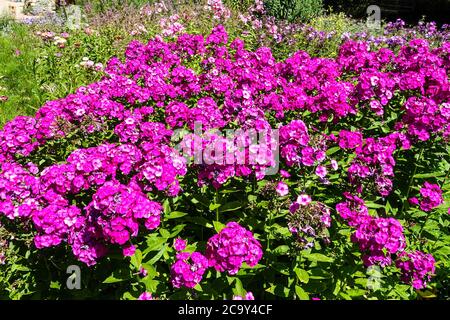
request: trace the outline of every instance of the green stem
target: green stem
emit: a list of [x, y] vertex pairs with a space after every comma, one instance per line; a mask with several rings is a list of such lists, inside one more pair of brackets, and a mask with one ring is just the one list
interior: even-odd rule
[[[272, 229], [271, 228], [269, 232], [267, 232], [267, 239], [266, 237], [267, 245], [267, 249], [269, 252], [270, 248], [270, 239], [272, 231]], [[268, 221], [268, 226], [271, 227], [272, 225], [272, 210], [269, 210]]]
[[[219, 193], [218, 189], [216, 189], [215, 200], [215, 201], [216, 206], [219, 202]], [[217, 207], [215, 208], [216, 214], [216, 221], [219, 222], [219, 208]]]
[[408, 200], [411, 190], [414, 179], [414, 177], [416, 174], [418, 166], [418, 161], [419, 163], [421, 159], [425, 148], [421, 147], [417, 161], [415, 161], [414, 166], [414, 170], [409, 182], [408, 187], [408, 188], [405, 200], [403, 202], [402, 206], [401, 213], [403, 213], [405, 206], [405, 205]]

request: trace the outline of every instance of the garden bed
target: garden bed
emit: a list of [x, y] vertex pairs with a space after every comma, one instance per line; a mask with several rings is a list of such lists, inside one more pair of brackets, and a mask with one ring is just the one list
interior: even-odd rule
[[26, 26], [5, 19], [1, 24], [0, 88], [3, 127], [0, 133], [0, 297], [12, 299], [31, 298], [58, 299], [283, 299], [447, 299], [449, 294], [450, 216], [450, 105], [448, 28], [425, 22], [409, 27], [400, 19], [375, 30], [339, 14], [309, 16], [307, 21], [275, 19], [259, 0], [245, 9], [213, 0], [192, 7], [155, 5], [96, 8], [87, 4], [78, 29], [70, 30], [54, 16]]

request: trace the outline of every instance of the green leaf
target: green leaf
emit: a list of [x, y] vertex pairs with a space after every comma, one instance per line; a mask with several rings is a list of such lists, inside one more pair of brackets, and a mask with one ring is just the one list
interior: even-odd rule
[[420, 291], [420, 289], [418, 292], [421, 297], [426, 299], [430, 299], [438, 297], [434, 293], [428, 290], [424, 291]]
[[244, 262], [241, 267], [241, 269], [250, 269], [255, 270], [259, 269], [266, 268], [266, 266], [261, 264], [258, 264], [252, 267], [248, 265], [248, 264]]
[[288, 245], [281, 245], [277, 247], [272, 251], [275, 255], [285, 255], [289, 252], [289, 248], [290, 249]]
[[147, 242], [147, 247], [144, 251], [144, 256], [149, 252], [159, 250], [163, 244], [167, 242], [167, 239], [165, 238], [160, 237], [156, 234], [151, 234], [151, 235], [147, 237], [147, 239], [146, 244]]
[[213, 211], [221, 206], [221, 204], [215, 203], [211, 203], [209, 206], [209, 210]]
[[170, 234], [170, 238], [174, 238], [176, 236], [183, 230], [186, 225], [187, 224], [180, 224], [176, 226], [172, 229], [172, 233]]
[[207, 208], [208, 208], [208, 200], [207, 198], [200, 195], [196, 195], [191, 197], [191, 202], [195, 204], [195, 205], [199, 204]]
[[290, 289], [284, 286], [280, 285], [271, 285], [266, 291], [277, 296], [283, 297], [285, 298], [289, 297], [290, 291]]
[[168, 246], [166, 243], [157, 254], [151, 259], [147, 262], [148, 264], [152, 265], [158, 261], [162, 256], [166, 250]]
[[157, 291], [157, 287], [159, 283], [159, 281], [149, 278], [145, 278], [142, 282], [145, 284], [146, 288], [146, 290], [150, 292], [154, 292]]
[[444, 246], [442, 247], [440, 247], [437, 251], [436, 249], [436, 253], [438, 253], [442, 255], [446, 255], [444, 256], [450, 255], [450, 247]]
[[168, 199], [167, 199], [165, 201], [164, 199], [163, 205], [163, 209], [165, 215], [166, 213], [166, 215], [170, 213], [171, 211], [170, 205]]
[[346, 300], [352, 300], [351, 296], [348, 295], [342, 291], [341, 292], [340, 290], [339, 295], [345, 299]]
[[142, 256], [143, 258], [142, 252], [138, 249], [136, 249], [135, 254], [132, 256], [131, 257], [130, 261], [133, 266], [137, 269], [139, 269], [141, 265], [142, 261]]
[[[59, 289], [61, 288], [61, 284], [57, 281], [51, 281], [50, 286], [50, 288], [55, 289]], [[72, 274], [75, 275], [75, 274], [76, 273]]]
[[170, 234], [171, 235], [169, 231], [165, 229], [162, 229], [162, 227], [159, 231], [162, 237], [166, 238], [170, 238]]
[[354, 297], [358, 297], [362, 296], [366, 294], [366, 291], [362, 289], [350, 289], [345, 292], [350, 296]]
[[399, 284], [397, 284], [394, 289], [396, 293], [400, 295], [403, 299], [408, 300], [409, 298], [409, 296], [406, 291], [408, 291], [410, 288], [410, 286], [403, 285]]
[[198, 284], [194, 287], [194, 291], [195, 290], [199, 292], [203, 292], [203, 290], [200, 284]]
[[292, 234], [287, 227], [283, 227], [276, 223], [272, 224], [272, 225], [274, 233], [276, 233], [284, 237], [288, 237], [292, 235]]
[[13, 267], [12, 265], [11, 271], [20, 271], [27, 272], [32, 270], [27, 267], [22, 265], [13, 264]]
[[262, 201], [258, 202], [257, 206], [262, 208], [267, 209], [269, 207], [270, 203], [269, 201]]
[[182, 217], [188, 215], [188, 213], [176, 211], [171, 212], [169, 213], [171, 214], [165, 215], [165, 219], [174, 219]]
[[197, 216], [195, 217], [187, 216], [182, 220], [184, 221], [191, 222], [195, 224], [203, 226], [207, 228], [213, 228], [213, 225], [206, 219], [202, 217]]
[[235, 288], [233, 290], [234, 294], [237, 295], [241, 296], [245, 296], [246, 292], [243, 287], [241, 280], [238, 278], [236, 278], [235, 281]]
[[110, 276], [102, 282], [106, 284], [110, 283], [114, 283], [121, 282], [126, 280], [128, 279], [117, 278], [113, 275]]
[[386, 206], [378, 204], [368, 201], [367, 200], [366, 205], [369, 209], [370, 208], [376, 209], [383, 208]]
[[153, 265], [147, 264], [148, 263], [143, 263], [142, 266], [147, 272], [147, 276], [143, 278], [146, 279], [146, 278], [153, 279], [156, 275], [157, 277], [158, 273]]
[[341, 149], [341, 148], [337, 146], [335, 147], [330, 148], [326, 151], [326, 155], [330, 156], [331, 155], [335, 153]]
[[414, 178], [424, 179], [429, 178], [439, 177], [447, 175], [446, 174], [446, 172], [435, 172], [431, 173], [419, 174], [414, 175]]
[[392, 206], [391, 206], [389, 201], [387, 199], [385, 209], [387, 214], [391, 213], [392, 211], [393, 213], [393, 209]]
[[333, 291], [333, 295], [337, 296], [336, 295], [340, 292], [342, 286], [342, 282], [338, 279], [337, 279], [334, 290]]
[[125, 300], [136, 300], [136, 298], [135, 297], [130, 294], [132, 293], [126, 292], [125, 292], [122, 297]]
[[303, 253], [303, 256], [310, 261], [317, 262], [327, 262], [329, 263], [334, 261], [334, 259], [330, 257], [325, 256], [324, 254], [316, 253]]
[[284, 275], [285, 275], [289, 276], [291, 268], [289, 264], [285, 263], [273, 263], [271, 266], [273, 269]]
[[295, 290], [297, 297], [301, 300], [309, 300], [309, 296], [307, 292], [304, 291], [304, 289], [297, 285], [295, 286]]
[[218, 221], [213, 221], [214, 228], [218, 234], [223, 228], [225, 228], [225, 225]]
[[242, 202], [240, 201], [235, 201], [227, 203], [220, 207], [219, 212], [223, 213], [224, 212], [234, 211], [239, 209], [242, 208]]
[[296, 274], [298, 279], [302, 282], [304, 283], [308, 283], [309, 281], [309, 275], [307, 271], [303, 269], [297, 268], [294, 269], [294, 270]]

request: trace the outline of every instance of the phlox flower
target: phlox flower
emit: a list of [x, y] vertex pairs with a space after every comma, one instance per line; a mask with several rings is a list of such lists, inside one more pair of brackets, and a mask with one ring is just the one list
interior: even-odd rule
[[177, 251], [181, 251], [185, 249], [187, 244], [187, 241], [183, 239], [179, 238], [178, 238], [174, 240], [174, 249]]
[[287, 184], [285, 182], [281, 181], [277, 184], [276, 188], [276, 192], [281, 196], [285, 196], [289, 193], [289, 189]]
[[207, 243], [206, 254], [210, 266], [221, 272], [226, 271], [231, 275], [233, 275], [237, 273], [244, 262], [251, 267], [255, 266], [259, 261], [263, 254], [261, 244], [254, 238], [252, 233], [235, 222], [230, 222], [220, 232], [209, 239]]
[[138, 298], [138, 300], [153, 300], [152, 294], [148, 292], [143, 292]]
[[298, 196], [296, 202], [300, 205], [305, 206], [309, 204], [312, 200], [310, 196], [305, 194], [302, 194]]

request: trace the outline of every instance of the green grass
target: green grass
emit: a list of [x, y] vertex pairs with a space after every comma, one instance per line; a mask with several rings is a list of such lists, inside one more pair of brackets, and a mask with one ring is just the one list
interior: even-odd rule
[[8, 101], [0, 102], [0, 125], [2, 125], [8, 120], [19, 114], [29, 114], [36, 110], [42, 102], [42, 90], [39, 85], [39, 82], [36, 76], [36, 59], [39, 54], [37, 39], [30, 34], [27, 27], [13, 22], [7, 18], [0, 18], [0, 95], [8, 97]]

